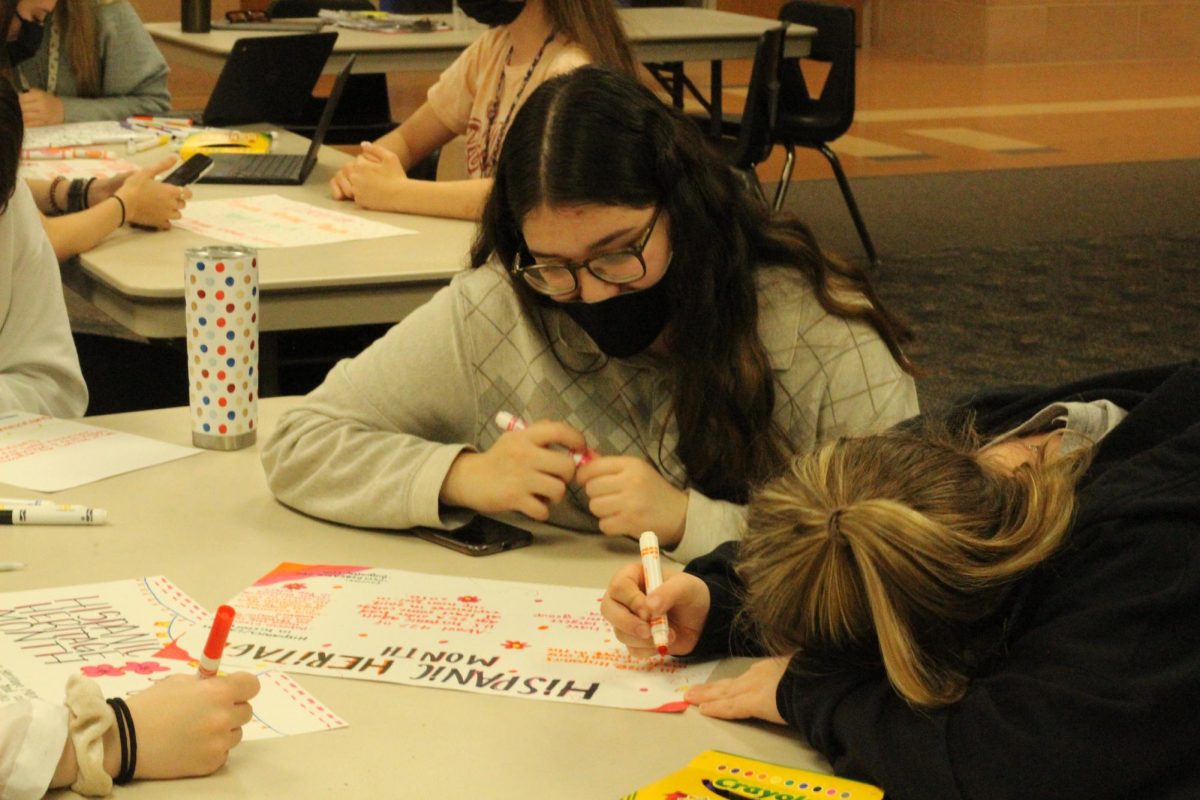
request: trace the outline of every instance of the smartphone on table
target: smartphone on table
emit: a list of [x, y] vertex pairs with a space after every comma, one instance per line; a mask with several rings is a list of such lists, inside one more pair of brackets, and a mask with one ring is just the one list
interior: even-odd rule
[[213, 160], [205, 154], [197, 153], [178, 165], [167, 175], [162, 179], [162, 183], [178, 186], [186, 186], [200, 179], [213, 165]]
[[526, 530], [507, 523], [484, 516], [476, 516], [464, 526], [453, 530], [443, 530], [420, 527], [414, 529], [416, 534], [421, 538], [469, 555], [476, 556], [488, 555], [529, 545], [532, 540], [532, 534]]

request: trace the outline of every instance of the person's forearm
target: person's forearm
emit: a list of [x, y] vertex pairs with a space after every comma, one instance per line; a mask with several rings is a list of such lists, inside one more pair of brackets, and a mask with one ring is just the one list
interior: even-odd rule
[[52, 217], [42, 216], [43, 227], [54, 250], [57, 259], [61, 262], [93, 248], [121, 225], [122, 215], [121, 205], [116, 199], [109, 198], [93, 207], [80, 212]]
[[401, 164], [406, 171], [410, 169], [416, 161], [398, 126], [378, 139], [374, 143], [397, 154]]
[[[49, 180], [31, 178], [26, 180], [39, 210], [44, 214], [52, 214], [59, 213], [58, 209], [67, 208], [69, 185], [69, 181], [58, 181], [57, 186]], [[50, 193], [52, 186], [55, 190], [55, 197], [51, 200]]]
[[468, 220], [479, 220], [493, 182], [491, 178], [453, 181], [406, 180], [389, 199], [389, 210], [401, 213], [408, 213]]
[[[60, 788], [68, 786], [75, 782], [78, 776], [78, 762], [72, 739], [68, 737], [65, 744], [49, 788]], [[117, 729], [113, 727], [104, 733], [104, 769], [111, 776], [116, 776], [120, 766], [120, 746]]]

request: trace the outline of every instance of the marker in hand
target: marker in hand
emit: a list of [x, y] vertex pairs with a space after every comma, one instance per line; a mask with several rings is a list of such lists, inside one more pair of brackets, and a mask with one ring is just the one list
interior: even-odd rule
[[[646, 531], [641, 534], [639, 542], [646, 594], [650, 594], [662, 584], [661, 561], [658, 539], [654, 532]], [[667, 614], [650, 619], [651, 630], [653, 641], [659, 654], [663, 656], [667, 655], [669, 638], [669, 625]]]
[[[498, 411], [495, 416], [494, 421], [499, 428], [505, 431], [514, 431], [526, 429], [527, 425], [523, 419], [507, 411]], [[578, 451], [570, 448], [569, 452], [576, 467], [581, 467], [590, 462], [597, 455], [591, 450]]]
[[218, 609], [201, 658], [198, 667], [198, 675], [202, 678], [208, 678], [217, 676], [221, 658], [235, 615], [235, 611], [231, 606], [221, 605]]

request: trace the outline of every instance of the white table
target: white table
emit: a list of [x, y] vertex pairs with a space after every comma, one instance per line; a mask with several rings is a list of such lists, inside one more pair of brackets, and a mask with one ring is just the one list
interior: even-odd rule
[[[497, 697], [445, 690], [299, 675], [295, 679], [350, 723], [346, 729], [244, 744], [234, 751], [228, 765], [206, 780], [134, 783], [119, 790], [121, 797], [215, 798], [418, 798], [451, 797], [522, 800], [534, 796], [595, 799], [616, 798], [680, 767], [703, 750], [716, 749], [828, 773], [828, 765], [787, 730], [774, 725], [712, 721], [691, 710], [681, 714], [660, 714]], [[351, 529], [305, 517], [274, 502], [266, 487], [255, 449], [225, 453], [211, 452], [69, 490], [56, 499], [108, 508], [110, 524], [99, 528], [0, 528], [0, 549], [5, 559], [27, 562], [24, 571], [0, 573], [0, 592], [164, 574], [211, 610], [282, 561], [354, 564], [437, 573], [602, 588], [618, 567], [637, 557], [636, 543], [539, 528], [532, 547], [476, 560], [403, 534]], [[187, 445], [190, 431], [185, 408], [88, 418], [91, 423]], [[271, 398], [260, 403], [261, 428], [268, 432], [293, 398]], [[29, 492], [0, 485], [0, 496], [30, 496]], [[727, 662], [717, 675], [734, 673], [739, 665]]]
[[[326, 146], [305, 185], [284, 187], [193, 184], [194, 200], [273, 194], [315, 205], [358, 215], [419, 232], [415, 235], [302, 247], [260, 250], [260, 328], [263, 332], [396, 322], [420, 305], [466, 264], [475, 229], [474, 222], [359, 210], [354, 204], [331, 200], [327, 182], [349, 156]], [[64, 269], [64, 281], [75, 291], [130, 330], [148, 338], [181, 338], [185, 333], [183, 306], [183, 250], [216, 241], [175, 227], [166, 233], [123, 229]], [[281, 132], [274, 152], [304, 152], [309, 143], [301, 137]], [[162, 157], [163, 149], [142, 153], [134, 160], [147, 163]]]
[[[766, 29], [780, 24], [775, 20], [703, 8], [681, 7], [618, 9], [637, 58], [645, 62], [717, 61], [753, 57], [756, 40]], [[395, 35], [329, 27], [339, 34], [334, 50], [323, 71], [336, 74], [351, 54], [357, 55], [355, 72], [440, 71], [483, 32], [478, 28]], [[245, 36], [271, 36], [272, 32], [223, 29], [201, 34], [181, 32], [179, 22], [151, 22], [144, 25], [169, 63], [194, 67], [215, 73], [220, 71], [236, 40]], [[792, 24], [789, 28], [789, 55], [805, 55], [815, 29]], [[448, 15], [430, 15], [439, 19], [448, 19]]]
[[[771, 19], [695, 7], [655, 7], [618, 9], [636, 58], [644, 63], [668, 65], [664, 81], [676, 104], [681, 106], [685, 87], [719, 118], [721, 114], [722, 61], [732, 59], [752, 59], [761, 33], [780, 23]], [[355, 72], [442, 71], [482, 32], [479, 28], [393, 35], [331, 27], [339, 33], [333, 54], [324, 67], [325, 73], [337, 73], [351, 54], [357, 55]], [[274, 34], [258, 31], [214, 30], [204, 34], [183, 33], [178, 22], [157, 22], [144, 25], [169, 63], [199, 68], [213, 73], [219, 72], [238, 38]], [[683, 73], [682, 64], [688, 61], [709, 61], [711, 65], [710, 99], [705, 99]], [[816, 29], [806, 26], [790, 25], [784, 53], [789, 56], [806, 56]], [[435, 18], [449, 20], [448, 15], [430, 15]]]

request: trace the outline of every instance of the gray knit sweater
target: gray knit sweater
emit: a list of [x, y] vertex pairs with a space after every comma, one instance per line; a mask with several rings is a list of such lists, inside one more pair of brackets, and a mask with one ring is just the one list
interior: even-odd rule
[[95, 0], [102, 73], [101, 96], [93, 98], [80, 97], [77, 80], [71, 68], [65, 42], [56, 35], [53, 11], [46, 19], [46, 27], [41, 46], [35, 56], [17, 66], [17, 78], [20, 89], [36, 88], [49, 91], [63, 99], [66, 122], [117, 120], [136, 114], [161, 114], [169, 111], [171, 102], [167, 86], [168, 66], [130, 4], [124, 0]]
[[[439, 506], [439, 491], [452, 462], [463, 449], [487, 450], [500, 435], [492, 420], [497, 411], [505, 409], [529, 420], [560, 419], [584, 433], [589, 446], [606, 455], [630, 455], [649, 460], [676, 488], [686, 485], [686, 473], [675, 452], [677, 441], [667, 377], [650, 356], [610, 360], [595, 373], [567, 371], [553, 355], [540, 328], [521, 314], [511, 281], [499, 268], [485, 267], [464, 272], [359, 356], [339, 363], [301, 405], [285, 414], [262, 449], [269, 486], [281, 501], [313, 515], [359, 526], [385, 528], [448, 527], [462, 519]], [[760, 307], [759, 332], [769, 354], [778, 388], [774, 419], [801, 450], [837, 435], [881, 430], [918, 412], [914, 382], [896, 363], [877, 333], [866, 324], [829, 315], [817, 302], [806, 279], [796, 269], [764, 268], [757, 271]], [[744, 526], [744, 507], [706, 497], [691, 487], [683, 539], [671, 555], [682, 562], [705, 553], [723, 541], [739, 537]], [[588, 336], [563, 314], [550, 314], [548, 334], [568, 356], [583, 363], [598, 350]], [[552, 508], [551, 522], [570, 529], [598, 531], [581, 488], [574, 486], [566, 499]]]

